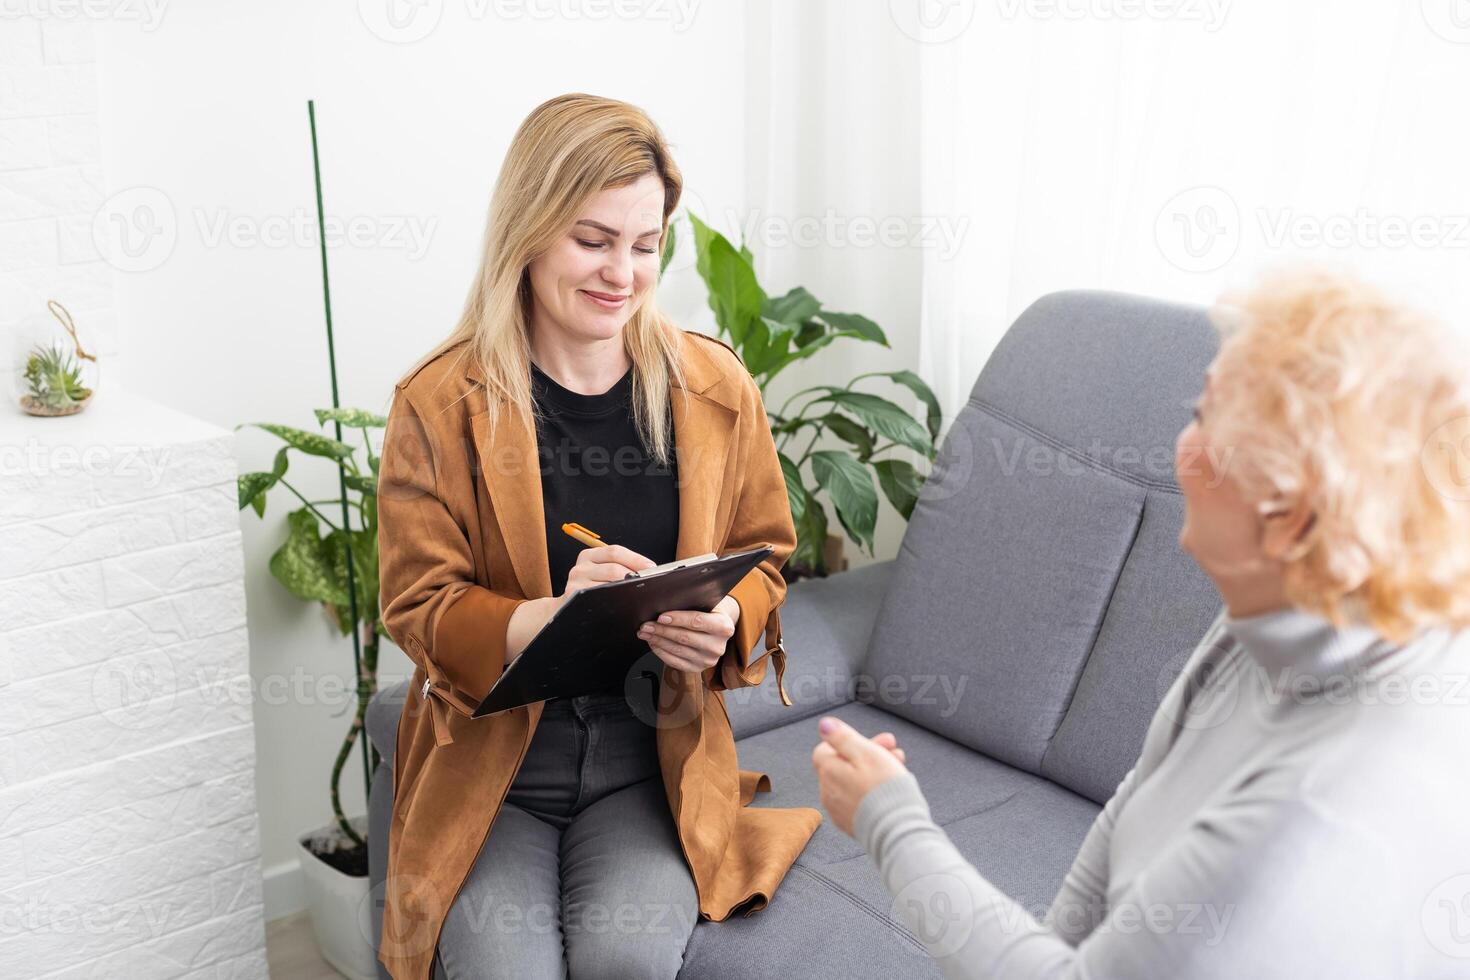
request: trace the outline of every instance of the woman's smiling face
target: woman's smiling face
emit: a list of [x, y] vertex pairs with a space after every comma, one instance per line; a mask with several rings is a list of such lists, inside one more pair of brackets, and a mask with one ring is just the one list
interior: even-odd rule
[[532, 261], [528, 267], [534, 302], [533, 325], [557, 329], [580, 341], [604, 340], [617, 336], [658, 280], [665, 188], [659, 177], [652, 172], [623, 187], [604, 189], [592, 197], [580, 216], [547, 251]]

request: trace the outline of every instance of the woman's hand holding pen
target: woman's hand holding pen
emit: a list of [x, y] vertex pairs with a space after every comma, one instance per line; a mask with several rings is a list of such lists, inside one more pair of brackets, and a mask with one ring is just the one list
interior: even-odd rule
[[577, 590], [604, 582], [620, 580], [631, 571], [652, 567], [655, 562], [627, 548], [601, 544], [599, 539], [584, 537], [581, 533], [573, 535], [585, 544], [592, 545], [579, 553], [577, 562], [569, 572], [566, 586], [562, 594], [534, 599], [521, 604], [513, 614], [507, 627], [506, 664], [516, 659], [538, 632]]
[[[699, 610], [676, 610], [662, 613], [657, 623], [644, 623], [637, 634], [665, 664], [684, 671], [700, 672], [714, 665], [723, 654], [740, 616], [739, 602], [727, 594], [710, 612]], [[560, 525], [563, 531], [588, 547], [579, 553], [577, 564], [570, 571], [566, 588], [557, 601], [557, 609], [578, 589], [606, 582], [622, 580], [628, 573], [654, 567], [657, 563], [622, 546], [605, 544], [600, 536], [580, 524], [567, 522]]]
[[656, 566], [656, 562], [621, 545], [600, 545], [587, 548], [579, 552], [576, 564], [570, 569], [566, 586], [557, 603], [559, 609], [577, 590], [609, 582], [620, 581], [632, 572]]

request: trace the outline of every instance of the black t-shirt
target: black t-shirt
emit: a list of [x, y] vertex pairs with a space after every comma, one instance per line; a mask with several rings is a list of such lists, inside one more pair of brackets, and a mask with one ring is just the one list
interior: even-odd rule
[[607, 392], [591, 395], [572, 392], [531, 364], [532, 394], [547, 418], [537, 420], [538, 451], [547, 542], [547, 554], [553, 594], [561, 595], [579, 553], [587, 547], [560, 529], [563, 522], [575, 522], [598, 534], [606, 543], [622, 545], [660, 564], [676, 558], [679, 518], [675, 460], [668, 466], [659, 466], [647, 453], [632, 418], [632, 368]]

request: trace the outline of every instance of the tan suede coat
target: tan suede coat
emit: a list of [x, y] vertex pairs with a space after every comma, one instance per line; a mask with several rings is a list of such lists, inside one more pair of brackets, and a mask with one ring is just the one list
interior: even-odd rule
[[[484, 377], [460, 348], [431, 359], [396, 387], [382, 454], [378, 501], [382, 612], [385, 628], [416, 665], [397, 733], [388, 875], [382, 896], [384, 927], [378, 957], [397, 980], [428, 980], [443, 920], [478, 856], [538, 724], [542, 703], [474, 720], [469, 716], [504, 668], [507, 621], [520, 602], [558, 594], [566, 584], [550, 582], [535, 431], [522, 414], [506, 404], [493, 431], [489, 425]], [[731, 590], [741, 609], [737, 627], [720, 662], [698, 675], [664, 667], [656, 742], [662, 776], [684, 854], [698, 892], [700, 918], [720, 921], [742, 907], [747, 915], [764, 907], [822, 820], [817, 809], [748, 807], [757, 790], [771, 790], [765, 773], [740, 770], [721, 690], [761, 683], [770, 653], [779, 683], [786, 663], [778, 612], [787, 588], [779, 571], [797, 544], [786, 489], [759, 390], [737, 354], [722, 342], [692, 331], [680, 331], [687, 388], [670, 386], [680, 495], [676, 557], [739, 551], [769, 543], [775, 552]]]

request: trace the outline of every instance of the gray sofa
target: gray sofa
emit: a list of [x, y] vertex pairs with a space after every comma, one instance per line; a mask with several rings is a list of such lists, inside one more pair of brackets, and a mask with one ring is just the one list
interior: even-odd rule
[[[817, 740], [815, 716], [831, 711], [865, 733], [895, 732], [940, 824], [980, 871], [1038, 915], [1048, 906], [1095, 815], [1133, 763], [1153, 709], [1220, 605], [1211, 583], [1177, 545], [1183, 503], [1173, 477], [1173, 448], [1217, 343], [1202, 310], [1111, 293], [1067, 292], [1043, 297], [1022, 314], [995, 350], [944, 441], [894, 560], [791, 586], [783, 610], [791, 707], [781, 705], [773, 683], [725, 693], [742, 767], [769, 772], [774, 792], [757, 796], [752, 806], [820, 806], [809, 754]], [[877, 978], [939, 976], [915, 937], [899, 925], [875, 867], [854, 841], [824, 822], [764, 911], [695, 927], [680, 978], [774, 977]], [[390, 756], [403, 692], [401, 684], [374, 699], [367, 726], [386, 763], [375, 773], [370, 806], [373, 882], [383, 879], [391, 798]]]

